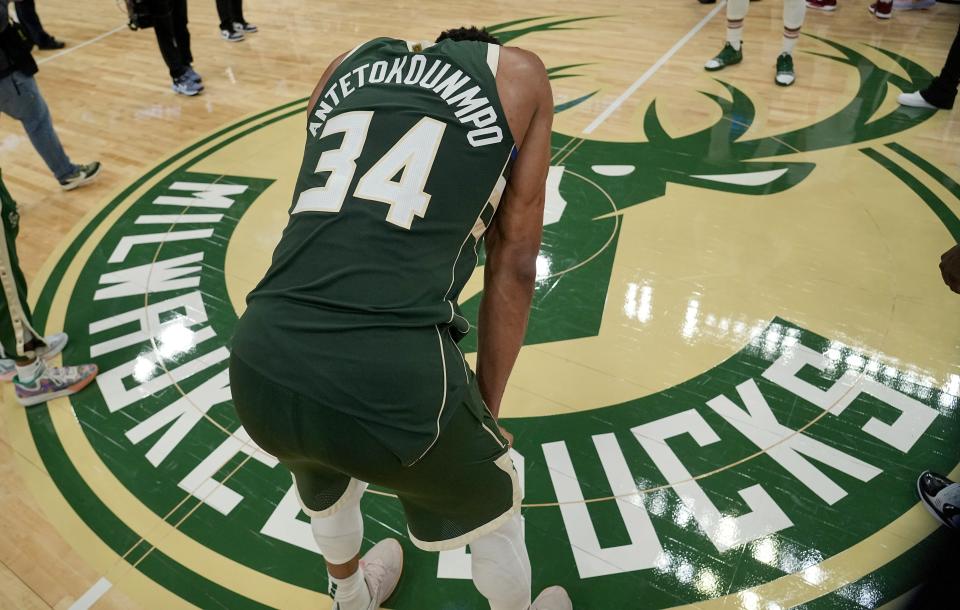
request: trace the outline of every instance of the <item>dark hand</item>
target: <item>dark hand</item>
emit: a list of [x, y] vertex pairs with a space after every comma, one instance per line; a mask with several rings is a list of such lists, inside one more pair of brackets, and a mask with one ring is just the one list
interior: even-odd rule
[[948, 287], [955, 293], [960, 294], [960, 245], [956, 245], [941, 256], [940, 268], [943, 280]]

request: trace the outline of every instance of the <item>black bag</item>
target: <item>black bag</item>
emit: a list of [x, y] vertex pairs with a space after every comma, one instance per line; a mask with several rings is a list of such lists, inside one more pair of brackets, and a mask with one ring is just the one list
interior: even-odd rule
[[154, 25], [153, 11], [152, 13], [149, 0], [126, 0], [127, 9], [129, 17], [128, 27], [133, 30], [152, 28]]

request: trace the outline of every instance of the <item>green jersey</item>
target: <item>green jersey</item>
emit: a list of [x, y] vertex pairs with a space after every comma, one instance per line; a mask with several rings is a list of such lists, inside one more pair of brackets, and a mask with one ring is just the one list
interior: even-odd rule
[[248, 298], [248, 308], [238, 326], [233, 343], [236, 354], [274, 381], [354, 417], [407, 464], [417, 461], [431, 446], [474, 377], [456, 344], [470, 328], [458, 310], [457, 297], [477, 265], [477, 248], [498, 207], [515, 148], [494, 81], [500, 48], [486, 43], [445, 41], [423, 48], [398, 39], [376, 39], [357, 48], [335, 69], [316, 104], [309, 111], [304, 158], [287, 224], [266, 276]]

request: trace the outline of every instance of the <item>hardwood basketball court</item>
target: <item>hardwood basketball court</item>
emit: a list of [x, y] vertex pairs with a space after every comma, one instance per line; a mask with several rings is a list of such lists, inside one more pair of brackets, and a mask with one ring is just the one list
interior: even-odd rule
[[[17, 245], [40, 326], [72, 335], [64, 362], [98, 362], [99, 382], [76, 397], [24, 410], [5, 386], [0, 416], [0, 608], [329, 608], [324, 570], [283, 468], [251, 443], [237, 423], [224, 376], [231, 329], [280, 236], [302, 153], [307, 98], [330, 59], [372, 37], [431, 39], [444, 28], [466, 24], [488, 25], [507, 41], [539, 53], [550, 70], [557, 108], [545, 232], [530, 330], [504, 403], [505, 424], [516, 436], [514, 459], [525, 486], [525, 524], [536, 588], [566, 585], [577, 609], [897, 609], [927, 577], [931, 561], [956, 542], [918, 505], [914, 480], [925, 468], [956, 476], [960, 441], [957, 296], [944, 287], [937, 266], [940, 255], [960, 238], [960, 114], [899, 109], [895, 98], [939, 71], [960, 21], [960, 5], [897, 13], [888, 23], [870, 17], [866, 0], [844, 0], [834, 15], [809, 11], [796, 57], [798, 82], [785, 90], [773, 81], [781, 40], [780, 0], [754, 2], [746, 22], [743, 64], [712, 75], [701, 67], [724, 43], [724, 7], [690, 0], [558, 3], [247, 0], [244, 12], [261, 30], [236, 45], [220, 40], [214, 2], [190, 2], [193, 52], [207, 91], [192, 99], [174, 95], [152, 31], [130, 32], [114, 2], [38, 1], [45, 28], [70, 44], [63, 52], [39, 52], [39, 81], [63, 143], [75, 162], [103, 161], [103, 176], [94, 185], [63, 194], [15, 121], [0, 118], [0, 168], [23, 216]], [[471, 582], [466, 550], [430, 556], [410, 546], [398, 502], [380, 489], [364, 498], [367, 544], [386, 536], [400, 536], [408, 555], [404, 578], [389, 607], [400, 609], [483, 609]], [[466, 313], [475, 318], [483, 273], [475, 273], [462, 298]], [[475, 335], [461, 345], [473, 353]]]

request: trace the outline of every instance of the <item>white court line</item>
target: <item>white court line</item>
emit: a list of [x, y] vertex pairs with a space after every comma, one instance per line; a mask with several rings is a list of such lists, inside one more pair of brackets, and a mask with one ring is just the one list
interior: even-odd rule
[[583, 134], [591, 134], [603, 123], [629, 98], [681, 49], [726, 6], [726, 1], [722, 0], [710, 13], [679, 41], [649, 69], [642, 75], [617, 99], [587, 127], [583, 130]]
[[55, 54], [48, 57], [45, 57], [37, 61], [38, 66], [47, 62], [78, 50], [82, 48], [97, 42], [120, 31], [128, 28], [125, 24], [110, 31], [77, 45], [69, 47]]
[[88, 610], [112, 587], [112, 583], [105, 578], [101, 577], [93, 586], [70, 606], [69, 610]]

